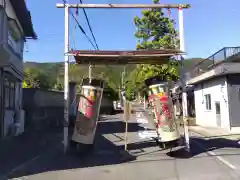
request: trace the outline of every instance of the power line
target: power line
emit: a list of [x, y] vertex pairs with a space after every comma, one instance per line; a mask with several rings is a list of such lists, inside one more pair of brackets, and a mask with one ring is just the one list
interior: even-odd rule
[[[87, 23], [89, 27], [91, 33], [96, 46], [99, 51], [98, 43], [97, 45], [96, 39], [94, 35], [93, 31], [90, 24], [87, 14], [85, 10], [85, 8], [83, 8], [83, 10], [85, 17], [87, 21]], [[82, 0], [80, 0], [80, 3], [83, 4]]]
[[[94, 44], [86, 33], [83, 28], [80, 24], [79, 22], [74, 15], [71, 10], [71, 8], [69, 11], [71, 15], [75, 21], [77, 25], [83, 34], [85, 35], [89, 42], [94, 48], [95, 49], [97, 49]], [[66, 0], [62, 0], [64, 4], [67, 4]]]
[[74, 19], [77, 25], [82, 32], [86, 37], [91, 44], [94, 48], [95, 49], [99, 49], [97, 48], [96, 48], [94, 44], [84, 30], [76, 18], [72, 12], [71, 11], [71, 15]]

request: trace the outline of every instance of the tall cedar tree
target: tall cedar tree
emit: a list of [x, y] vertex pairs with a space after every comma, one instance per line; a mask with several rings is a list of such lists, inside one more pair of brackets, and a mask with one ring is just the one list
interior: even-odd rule
[[[172, 49], [179, 48], [178, 32], [175, 28], [175, 22], [170, 17], [166, 16], [161, 8], [151, 8], [153, 9], [142, 10], [142, 17], [135, 17], [134, 20], [137, 30], [135, 36], [138, 40], [136, 50], [143, 49]], [[156, 75], [160, 75], [167, 76], [167, 78], [173, 80], [177, 79], [179, 74], [178, 69], [179, 63], [175, 59], [171, 59], [169, 63], [161, 65], [138, 65], [134, 73], [133, 71], [131, 77], [126, 86], [129, 93], [133, 89], [142, 89], [143, 91], [142, 85], [144, 80], [148, 78]], [[155, 4], [159, 3], [159, 0], [153, 0], [154, 5]]]

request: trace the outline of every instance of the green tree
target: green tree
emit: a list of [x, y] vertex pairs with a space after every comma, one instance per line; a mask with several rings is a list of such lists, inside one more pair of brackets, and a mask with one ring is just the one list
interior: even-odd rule
[[33, 88], [39, 88], [39, 82], [36, 78], [37, 69], [35, 68], [24, 68], [24, 87]]
[[54, 83], [48, 75], [43, 72], [45, 71], [42, 71], [37, 68], [24, 68], [24, 77], [25, 87], [36, 88], [48, 89], [52, 89]]
[[[151, 8], [153, 9], [143, 10], [141, 17], [135, 17], [134, 20], [137, 30], [135, 36], [138, 40], [136, 50], [144, 49], [174, 49], [179, 47], [178, 33], [174, 26], [175, 26], [175, 22], [170, 18], [165, 16], [164, 11], [160, 8]], [[167, 64], [159, 65], [158, 64], [150, 65], [145, 64], [139, 65], [137, 67], [132, 74], [135, 74], [135, 78], [131, 77], [133, 82], [132, 83], [128, 83], [127, 88], [132, 89], [139, 89], [143, 91], [147, 91], [146, 90], [143, 85], [144, 80], [148, 78], [153, 76], [160, 75], [167, 76], [167, 78], [171, 80], [175, 80], [180, 76], [178, 71], [179, 67], [179, 63], [173, 57]], [[159, 3], [159, 0], [153, 0], [153, 3]], [[146, 92], [143, 93], [146, 94]]]

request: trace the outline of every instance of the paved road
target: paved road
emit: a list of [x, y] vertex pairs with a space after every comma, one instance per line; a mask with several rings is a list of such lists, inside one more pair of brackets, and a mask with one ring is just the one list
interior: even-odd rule
[[15, 170], [25, 166], [26, 162], [30, 162], [39, 157], [50, 149], [54, 147], [56, 145], [58, 145], [62, 138], [62, 130], [57, 128], [56, 128], [49, 130], [49, 129], [34, 131], [29, 131], [19, 136], [6, 138], [0, 141], [0, 179], [1, 179], [8, 174]]
[[[140, 140], [136, 132], [141, 129], [136, 121], [136, 117], [134, 115], [129, 123], [128, 148], [132, 156], [127, 161], [123, 161], [121, 153], [124, 147], [124, 123], [122, 120], [123, 115], [119, 114], [118, 115], [106, 116], [100, 121], [97, 136], [95, 150], [93, 154], [86, 156], [82, 156], [78, 154], [70, 154], [63, 156], [61, 143], [48, 151], [37, 158], [11, 173], [8, 178], [37, 180], [72, 179], [90, 180], [97, 179], [102, 180], [106, 179], [123, 180], [123, 179], [130, 180], [196, 180], [236, 180], [240, 179], [239, 168], [236, 164], [233, 168], [216, 157], [206, 152], [203, 148], [208, 142], [208, 150], [211, 145], [209, 141], [205, 141], [197, 136], [196, 134], [192, 134], [191, 147], [192, 155], [189, 157], [186, 156], [182, 147], [173, 150], [173, 154], [169, 154], [169, 150], [162, 150], [158, 148], [154, 142], [148, 141]], [[240, 151], [236, 148], [232, 148], [231, 151], [236, 151], [236, 154]], [[234, 155], [236, 159], [238, 155]], [[213, 150], [214, 152], [220, 150]]]
[[194, 132], [190, 132], [192, 137], [192, 141], [200, 147], [204, 148], [205, 149], [204, 152], [205, 152], [209, 155], [215, 156], [216, 160], [217, 159], [232, 169], [239, 170], [240, 168], [240, 146], [238, 142], [238, 141], [231, 140], [220, 137], [206, 138], [199, 137], [199, 134], [198, 134]]

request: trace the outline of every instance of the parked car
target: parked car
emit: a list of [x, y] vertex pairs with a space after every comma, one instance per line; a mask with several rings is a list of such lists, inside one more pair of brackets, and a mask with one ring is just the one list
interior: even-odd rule
[[116, 110], [122, 110], [122, 106], [120, 101], [114, 101], [113, 103], [115, 111]]
[[109, 95], [109, 93], [107, 92], [103, 92], [101, 104], [100, 109], [100, 114], [113, 114], [115, 113], [114, 104], [113, 106], [113, 101]]

